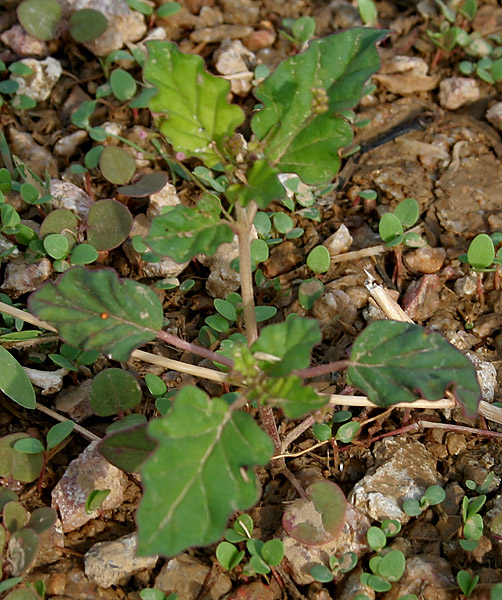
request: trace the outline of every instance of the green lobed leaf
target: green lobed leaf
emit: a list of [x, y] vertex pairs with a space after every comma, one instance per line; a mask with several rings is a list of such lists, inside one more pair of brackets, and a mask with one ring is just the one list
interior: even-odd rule
[[322, 340], [318, 322], [312, 319], [294, 318], [281, 323], [267, 326], [260, 333], [260, 338], [250, 347], [253, 353], [260, 352], [269, 354], [280, 359], [280, 362], [270, 362], [266, 360], [260, 360], [261, 367], [272, 377], [280, 377], [289, 374], [296, 369], [306, 368], [310, 362], [311, 349]]
[[375, 44], [388, 34], [382, 30], [363, 28], [353, 28], [344, 32], [311, 42], [309, 48], [304, 52], [284, 60], [268, 78], [256, 88], [255, 95], [264, 107], [253, 116], [251, 124], [254, 132], [260, 140], [266, 140], [265, 153], [272, 165], [278, 167], [279, 171], [297, 173], [306, 184], [318, 184], [331, 181], [340, 167], [339, 150], [352, 142], [353, 134], [350, 124], [343, 118], [336, 115], [338, 111], [355, 106], [360, 101], [365, 81], [381, 67]]
[[286, 193], [284, 187], [278, 179], [279, 170], [269, 165], [267, 159], [261, 159], [254, 162], [252, 166], [247, 173], [247, 185], [237, 184], [232, 185], [225, 191], [225, 195], [231, 203], [239, 202], [243, 206], [248, 205], [250, 201], [255, 201], [260, 209], [265, 209], [272, 201], [282, 199]]
[[189, 547], [209, 544], [218, 540], [224, 532], [227, 519], [234, 510], [246, 510], [258, 499], [258, 487], [253, 470], [254, 465], [266, 465], [273, 454], [273, 445], [270, 439], [246, 412], [230, 412], [227, 402], [219, 398], [210, 399], [202, 390], [188, 385], [178, 393], [169, 414], [150, 423], [149, 435], [158, 441], [158, 447], [141, 469], [145, 490], [137, 515], [139, 534], [138, 555], [162, 554], [171, 557]]
[[134, 349], [145, 343], [154, 339], [162, 326], [163, 318], [162, 305], [156, 294], [148, 287], [131, 280], [120, 279], [112, 268], [89, 271], [82, 267], [74, 267], [65, 272], [56, 283], [48, 282], [30, 296], [28, 302], [30, 312], [53, 325], [64, 340], [75, 347], [86, 350], [97, 350], [119, 361], [126, 361]]
[[29, 409], [34, 409], [36, 405], [36, 399], [34, 389], [28, 377], [19, 362], [4, 348], [0, 345], [0, 390], [8, 397], [19, 405]]
[[326, 404], [326, 399], [317, 395], [315, 391], [310, 387], [302, 385], [302, 379], [298, 376], [292, 375], [287, 377], [273, 378], [268, 378], [263, 385], [263, 389], [266, 394], [266, 400], [267, 404], [277, 406], [283, 409], [285, 415], [289, 418], [295, 419], [301, 417], [307, 413], [318, 409]]
[[352, 348], [350, 363], [347, 373], [352, 385], [364, 391], [370, 400], [379, 406], [390, 406], [399, 402], [412, 402], [420, 397], [435, 401], [442, 398], [447, 390], [453, 393], [468, 415], [473, 418], [476, 414], [481, 394], [474, 366], [465, 355], [451, 345], [439, 333], [428, 333], [420, 326], [403, 322], [380, 320], [372, 323], [359, 335]]
[[150, 100], [150, 109], [158, 115], [158, 127], [177, 152], [181, 152], [188, 156], [195, 156], [211, 167], [220, 162], [225, 137], [233, 135], [234, 131], [244, 120], [244, 113], [238, 106], [229, 104], [227, 97], [230, 91], [230, 83], [223, 79], [210, 74], [205, 70], [203, 58], [194, 54], [183, 54], [174, 43], [165, 41], [151, 41], [146, 43], [148, 50], [148, 58], [144, 67], [144, 79], [158, 88], [158, 94]]
[[146, 242], [154, 252], [162, 256], [168, 256], [178, 263], [182, 263], [190, 260], [196, 255], [200, 253], [211, 255], [215, 253], [220, 244], [233, 241], [233, 233], [228, 225], [220, 222], [220, 207], [218, 199], [211, 196], [207, 196], [199, 200], [196, 207], [176, 206], [170, 207], [161, 215], [154, 218]]

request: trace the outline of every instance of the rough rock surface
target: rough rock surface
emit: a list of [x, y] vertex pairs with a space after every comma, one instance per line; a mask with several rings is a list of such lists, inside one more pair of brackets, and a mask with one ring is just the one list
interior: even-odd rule
[[480, 95], [480, 90], [478, 81], [474, 79], [461, 77], [453, 77], [442, 80], [440, 84], [439, 101], [442, 107], [448, 110], [455, 110], [466, 104], [471, 103], [479, 99]]
[[436, 485], [440, 482], [439, 475], [436, 469], [436, 460], [428, 451], [422, 443], [406, 438], [392, 439], [388, 438], [376, 444], [374, 452], [376, 464], [355, 486], [347, 499], [369, 518], [381, 522], [386, 519], [395, 519], [404, 524], [408, 522], [409, 516], [403, 512], [402, 507], [404, 501], [414, 499], [419, 500], [429, 486]]
[[136, 557], [137, 539], [137, 534], [133, 533], [112, 541], [102, 542], [94, 544], [84, 557], [85, 572], [87, 577], [94, 583], [104, 588], [108, 588], [126, 580], [131, 576], [141, 570], [153, 568], [158, 560], [158, 556], [146, 557]]
[[77, 458], [70, 463], [63, 476], [52, 491], [52, 506], [59, 510], [65, 533], [77, 529], [92, 519], [96, 518], [100, 512], [96, 511], [89, 514], [84, 510], [87, 498], [91, 492], [97, 489], [101, 490], [109, 489], [110, 493], [103, 502], [101, 510], [110, 510], [118, 507], [122, 503], [124, 491], [128, 483], [126, 475], [103, 458], [97, 451], [97, 442], [92, 442]]
[[37, 262], [32, 264], [25, 263], [21, 257], [12, 261], [6, 266], [2, 285], [0, 287], [14, 299], [25, 293], [33, 291], [42, 285], [43, 282], [47, 280], [52, 271], [52, 267], [51, 263], [46, 257]]
[[[210, 572], [210, 568], [201, 562], [187, 554], [181, 554], [166, 563], [155, 580], [155, 587], [163, 591], [166, 596], [172, 593], [178, 593], [178, 600], [196, 600], [199, 596], [207, 576]], [[206, 589], [203, 597], [208, 600], [217, 600], [230, 591], [232, 586], [230, 579], [226, 574], [220, 573], [216, 577], [209, 589]]]
[[71, 211], [81, 219], [86, 220], [91, 206], [93, 202], [89, 195], [85, 193], [82, 189], [72, 183], [56, 179], [52, 179], [50, 186], [50, 190], [52, 197], [52, 205], [53, 209], [60, 208], [65, 208]]
[[37, 102], [46, 100], [50, 95], [55, 85], [58, 81], [62, 73], [62, 67], [59, 61], [51, 57], [42, 60], [38, 60], [31, 58], [24, 59], [20, 62], [31, 68], [32, 73], [26, 76], [12, 75], [11, 79], [15, 80], [19, 85], [16, 94], [23, 94], [31, 98]]

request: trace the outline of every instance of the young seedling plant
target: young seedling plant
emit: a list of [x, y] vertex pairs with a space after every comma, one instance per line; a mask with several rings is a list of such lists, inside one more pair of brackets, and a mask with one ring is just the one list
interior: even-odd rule
[[[320, 327], [316, 320], [291, 315], [283, 322], [266, 326], [258, 331], [253, 288], [252, 227], [255, 215], [286, 196], [278, 175], [291, 172], [308, 185], [328, 185], [340, 167], [340, 150], [353, 141], [352, 126], [342, 114], [360, 101], [366, 81], [380, 66], [375, 44], [386, 36], [385, 31], [367, 28], [356, 28], [310, 43], [304, 52], [288, 58], [254, 90], [259, 103], [251, 119], [252, 136], [247, 140], [236, 130], [245, 122], [242, 109], [228, 101], [229, 83], [206, 72], [201, 56], [183, 54], [172, 42], [148, 41], [148, 57], [143, 70], [145, 82], [158, 90], [149, 103], [159, 128], [180, 164], [187, 158], [198, 158], [210, 172], [224, 174], [229, 182], [222, 193], [206, 190], [192, 206], [170, 206], [154, 219], [144, 244], [157, 256], [167, 256], [182, 264], [200, 254], [213, 255], [221, 244], [238, 238], [241, 311], [228, 299], [214, 304], [224, 320], [241, 319], [247, 340], [233, 339], [221, 354], [165, 331], [162, 305], [156, 293], [146, 285], [120, 277], [111, 269], [88, 270], [77, 265], [64, 272], [56, 282], [49, 282], [29, 297], [29, 312], [56, 328], [61, 338], [78, 349], [99, 351], [113, 361], [127, 361], [134, 349], [156, 339], [224, 366], [229, 371], [227, 381], [234, 391], [230, 397], [212, 398], [194, 385], [180, 390], [160, 418], [109, 434], [99, 446], [109, 461], [129, 471], [141, 470], [144, 492], [137, 514], [139, 537], [138, 554], [173, 556], [191, 546], [208, 545], [221, 539], [230, 514], [250, 508], [260, 496], [254, 467], [266, 465], [282, 449], [273, 411], [277, 407], [291, 420], [316, 411], [327, 402], [303, 381], [322, 373], [345, 369], [352, 385], [366, 392], [370, 400], [382, 407], [419, 398], [440, 399], [448, 389], [471, 417], [476, 414], [480, 393], [473, 364], [436, 333], [427, 334], [421, 327], [406, 323], [379, 321], [370, 324], [354, 342], [350, 358], [335, 364], [310, 366], [312, 348], [321, 342]], [[282, 519], [287, 533], [314, 545], [335, 538], [343, 527], [346, 503], [342, 492], [333, 481], [319, 480], [304, 490], [280, 460], [274, 462], [292, 480], [300, 496]], [[268, 546], [254, 543], [250, 564], [272, 567], [278, 559], [277, 547], [269, 557]], [[387, 568], [393, 550], [381, 558], [372, 577], [398, 577]], [[324, 256], [309, 260], [315, 272], [324, 272]], [[257, 406], [262, 429], [249, 412], [248, 406]], [[310, 513], [314, 522], [301, 522], [302, 511]], [[239, 553], [226, 559], [229, 565], [237, 561]], [[0, 378], [0, 388], [12, 389]]]

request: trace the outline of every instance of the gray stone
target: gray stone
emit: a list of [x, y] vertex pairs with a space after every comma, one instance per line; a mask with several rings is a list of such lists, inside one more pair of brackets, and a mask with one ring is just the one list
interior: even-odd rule
[[[210, 572], [210, 568], [201, 562], [187, 554], [183, 553], [168, 561], [163, 567], [155, 581], [155, 587], [161, 590], [166, 595], [177, 592], [178, 600], [195, 600], [198, 598], [207, 576]], [[220, 573], [216, 575], [214, 583], [205, 591], [204, 598], [207, 600], [217, 600], [230, 591], [232, 587], [230, 579], [225, 573]]]
[[146, 557], [136, 557], [137, 539], [137, 534], [133, 533], [111, 541], [102, 542], [94, 544], [84, 556], [84, 567], [86, 576], [94, 583], [105, 589], [120, 583], [125, 583], [130, 576], [144, 569], [152, 569], [158, 560], [158, 556]]
[[323, 242], [323, 245], [328, 249], [330, 256], [335, 256], [347, 252], [350, 248], [352, 244], [353, 239], [349, 232], [348, 228], [343, 224], [341, 224], [338, 230]]
[[256, 63], [256, 58], [254, 54], [244, 46], [240, 40], [224, 40], [219, 49], [215, 54], [216, 60], [215, 66], [218, 72], [226, 77], [231, 82], [231, 90], [234, 94], [245, 96], [251, 90], [254, 73], [250, 70]]
[[370, 519], [381, 522], [386, 519], [395, 519], [404, 524], [408, 522], [409, 517], [402, 509], [403, 502], [412, 499], [419, 500], [423, 495], [427, 487], [440, 483], [440, 477], [436, 469], [436, 460], [420, 442], [405, 438], [395, 439], [388, 438], [376, 444], [374, 450], [375, 464], [362, 479], [355, 485], [348, 498], [354, 505]]
[[51, 204], [53, 209], [61, 208], [65, 208], [71, 211], [82, 220], [86, 220], [91, 206], [94, 204], [89, 195], [80, 188], [72, 183], [56, 179], [52, 179], [50, 185], [50, 192], [52, 196]]
[[12, 27], [0, 35], [0, 39], [4, 44], [12, 49], [18, 56], [34, 56], [41, 57], [46, 56], [49, 52], [48, 46], [46, 42], [38, 39], [28, 34], [21, 26], [16, 24]]

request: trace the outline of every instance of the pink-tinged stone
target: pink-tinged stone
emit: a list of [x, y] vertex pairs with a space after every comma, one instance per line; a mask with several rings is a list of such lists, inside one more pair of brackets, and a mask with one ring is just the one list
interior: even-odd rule
[[95, 511], [89, 514], [85, 510], [86, 501], [91, 491], [109, 489], [110, 493], [102, 504], [101, 510], [112, 510], [121, 505], [125, 489], [128, 483], [128, 479], [124, 473], [106, 461], [97, 451], [97, 442], [92, 442], [77, 458], [70, 463], [63, 476], [55, 487], [52, 493], [52, 506], [59, 510], [64, 532], [69, 532], [79, 528], [87, 522], [99, 516], [99, 512]]

